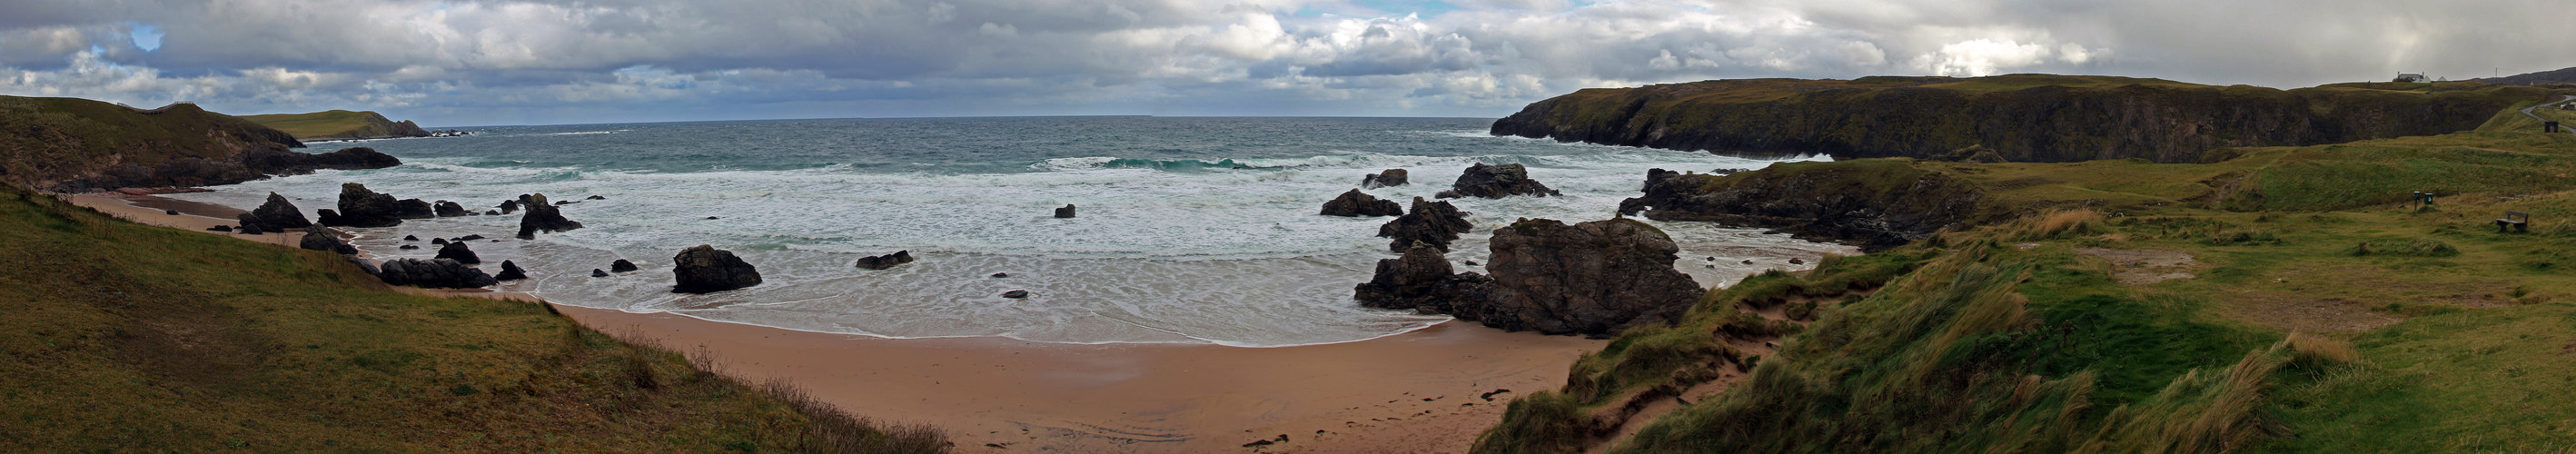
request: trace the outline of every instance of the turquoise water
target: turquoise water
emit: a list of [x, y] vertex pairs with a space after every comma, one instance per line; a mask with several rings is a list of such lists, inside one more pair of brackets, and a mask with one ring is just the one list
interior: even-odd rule
[[[477, 242], [472, 247], [491, 263], [510, 258], [530, 270], [533, 279], [503, 286], [566, 304], [688, 316], [803, 330], [905, 338], [987, 336], [1070, 343], [1181, 342], [1273, 346], [1353, 341], [1398, 333], [1447, 319], [1361, 308], [1350, 301], [1351, 287], [1368, 279], [1376, 260], [1393, 256], [1373, 233], [1386, 219], [1315, 215], [1322, 202], [1356, 186], [1363, 174], [1391, 168], [1409, 169], [1415, 184], [1366, 192], [1399, 201], [1433, 195], [1471, 163], [1520, 163], [1565, 197], [1456, 200], [1482, 230], [1525, 216], [1577, 221], [1607, 218], [1620, 199], [1636, 195], [1646, 169], [1705, 170], [1760, 167], [1771, 162], [1705, 154], [1488, 136], [1484, 119], [1052, 117], [1046, 118], [819, 120], [468, 128], [474, 136], [317, 144], [316, 151], [367, 145], [405, 160], [399, 168], [328, 172], [247, 183], [181, 197], [248, 208], [274, 190], [309, 210], [332, 205], [340, 182], [359, 182], [397, 197], [456, 201], [480, 210], [520, 193], [543, 193], [558, 201], [604, 196], [563, 207], [564, 214], [589, 227], [528, 241]], [[1660, 224], [1685, 244], [1685, 266], [1706, 287], [1796, 258], [1847, 249], [1701, 224]], [[670, 255], [698, 243], [733, 250], [760, 268], [767, 282], [757, 288], [707, 295], [670, 295]], [[392, 229], [361, 229], [357, 245], [377, 258], [428, 257], [435, 248], [401, 251], [402, 237], [507, 236], [515, 231], [516, 215], [413, 220]], [[855, 258], [909, 249], [921, 261], [881, 272], [852, 268]], [[643, 271], [596, 279], [587, 273], [621, 257], [645, 266]], [[1483, 261], [1485, 233], [1460, 242], [1452, 259]], [[1050, 210], [1068, 203], [1080, 206], [1080, 218], [1055, 219]], [[1015, 288], [1036, 295], [1019, 301], [998, 296]]]

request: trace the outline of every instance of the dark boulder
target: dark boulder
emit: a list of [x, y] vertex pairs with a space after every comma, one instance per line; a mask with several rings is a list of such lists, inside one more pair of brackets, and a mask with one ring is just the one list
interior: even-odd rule
[[700, 245], [683, 250], [673, 258], [676, 284], [672, 290], [676, 293], [689, 293], [702, 294], [743, 288], [761, 284], [761, 278], [754, 266], [740, 259], [730, 252], [716, 249], [709, 245]]
[[857, 260], [855, 266], [859, 268], [874, 270], [887, 269], [901, 264], [913, 262], [915, 258], [907, 250], [885, 255], [864, 257]]
[[[516, 200], [506, 200], [495, 207], [499, 208], [499, 212], [504, 215], [513, 213], [520, 208], [519, 202]], [[527, 197], [527, 195], [522, 195], [521, 197]]]
[[448, 239], [442, 238], [433, 238], [430, 242], [434, 245], [444, 245], [449, 243]]
[[304, 234], [299, 243], [300, 248], [311, 250], [337, 252], [345, 254], [354, 253], [354, 249], [345, 244], [341, 239], [328, 229], [318, 225], [308, 225], [304, 230]]
[[497, 216], [505, 214], [498, 210], [486, 210], [482, 215], [493, 216]]
[[1792, 233], [1803, 239], [1851, 242], [1869, 252], [1904, 245], [1945, 228], [1964, 225], [1977, 210], [1983, 193], [1976, 185], [1943, 172], [1922, 170], [1901, 162], [1867, 160], [1842, 162], [1799, 163], [1728, 175], [1686, 173], [1649, 169], [1642, 196], [1622, 200], [1618, 211], [1660, 221], [1707, 221], [1733, 226], [1772, 228]]
[[224, 232], [232, 232], [235, 230], [233, 226], [227, 225], [215, 225], [217, 226], [210, 227], [206, 229], [207, 231]]
[[279, 231], [291, 229], [301, 229], [314, 224], [298, 208], [281, 195], [271, 192], [261, 206], [245, 214], [242, 222], [246, 223], [257, 222], [264, 230]]
[[493, 277], [499, 281], [522, 280], [528, 278], [524, 270], [511, 261], [506, 260], [500, 264], [500, 272]]
[[606, 198], [600, 195], [591, 195], [587, 197], [586, 196], [586, 200], [605, 200]]
[[415, 250], [420, 249], [420, 246], [414, 245], [400, 245], [397, 249], [404, 250]]
[[1705, 292], [1692, 278], [1674, 269], [1678, 248], [1664, 232], [1637, 220], [1620, 218], [1569, 225], [1551, 219], [1527, 219], [1497, 230], [1492, 240], [1492, 254], [1486, 266], [1494, 283], [1487, 307], [1459, 307], [1456, 315], [1507, 330], [1535, 330], [1550, 334], [1609, 335], [1631, 326], [1677, 320]]
[[418, 237], [414, 235], [407, 235], [402, 239], [405, 241], [419, 241]]
[[450, 201], [441, 200], [436, 202], [432, 205], [436, 216], [441, 217], [452, 217], [477, 215], [477, 213], [464, 209], [460, 204]]
[[1509, 164], [1494, 166], [1477, 163], [1466, 169], [1449, 190], [1440, 192], [1435, 196], [1442, 198], [1474, 197], [1487, 198], [1498, 198], [1516, 195], [1547, 196], [1562, 194], [1528, 177], [1526, 168], [1521, 164]]
[[520, 201], [526, 212], [520, 223], [520, 230], [516, 237], [523, 239], [534, 239], [536, 233], [551, 233], [581, 228], [583, 224], [568, 219], [561, 215], [559, 206], [549, 204], [543, 194], [531, 194], [523, 197]]
[[338, 212], [323, 212], [321, 217], [325, 225], [355, 227], [391, 227], [402, 223], [402, 207], [391, 195], [373, 192], [360, 183], [343, 183], [337, 206]]
[[1487, 300], [1492, 279], [1474, 272], [1454, 273], [1443, 252], [1427, 244], [1417, 244], [1408, 249], [1400, 258], [1379, 260], [1373, 279], [1356, 287], [1354, 297], [1362, 306], [1388, 309], [1413, 310], [1418, 312], [1457, 314], [1459, 305], [1478, 306]]
[[459, 241], [447, 243], [439, 249], [435, 257], [442, 259], [451, 259], [469, 265], [482, 263], [479, 258], [468, 246], [466, 242]]
[[379, 268], [379, 276], [385, 283], [393, 285], [407, 285], [425, 288], [479, 288], [497, 284], [498, 280], [480, 270], [454, 260], [444, 259], [423, 260], [419, 259], [397, 259], [384, 262]]
[[614, 272], [619, 272], [619, 273], [636, 271], [640, 269], [637, 265], [626, 259], [615, 259], [612, 263], [609, 269]]
[[183, 214], [179, 211], [173, 210], [165, 210], [165, 215], [170, 215], [175, 216]]
[[1399, 186], [1408, 184], [1408, 172], [1403, 169], [1388, 169], [1379, 173], [1365, 175], [1360, 186], [1365, 189], [1371, 189], [1383, 187]]
[[470, 234], [465, 236], [457, 238], [458, 241], [469, 241], [485, 239], [486, 237], [482, 236], [478, 234]]
[[402, 199], [397, 202], [397, 216], [403, 219], [422, 219], [436, 217], [435, 208], [429, 203], [420, 199]]
[[1024, 290], [1010, 290], [1001, 294], [1002, 297], [1012, 299], [1022, 299], [1030, 296], [1031, 292]]
[[598, 269], [594, 269], [590, 275], [595, 278], [600, 277], [609, 277], [612, 275], [606, 271]]
[[253, 224], [242, 224], [238, 230], [238, 233], [249, 235], [260, 235], [270, 233]]
[[1455, 206], [1446, 201], [1428, 201], [1420, 197], [1414, 197], [1410, 212], [1382, 225], [1377, 236], [1391, 238], [1390, 251], [1404, 252], [1417, 243], [1426, 244], [1436, 249], [1446, 251], [1450, 242], [1456, 240], [1461, 234], [1471, 231], [1473, 226]]
[[1054, 213], [1054, 217], [1059, 218], [1072, 218], [1076, 217], [1076, 206], [1072, 204], [1069, 204], [1065, 206], [1055, 209]]
[[1323, 205], [1320, 215], [1354, 217], [1367, 216], [1372, 217], [1385, 216], [1399, 216], [1403, 214], [1403, 206], [1389, 200], [1382, 200], [1353, 188]]

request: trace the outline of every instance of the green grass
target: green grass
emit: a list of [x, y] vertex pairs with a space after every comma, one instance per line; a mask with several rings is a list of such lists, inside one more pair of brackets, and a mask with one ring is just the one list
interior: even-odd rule
[[587, 329], [539, 304], [481, 299], [439, 299], [395, 294], [335, 255], [128, 223], [13, 187], [0, 189], [0, 264], [0, 338], [0, 440], [0, 452], [156, 451], [328, 452], [409, 451], [940, 451], [945, 443], [934, 429], [883, 426], [845, 415], [784, 388], [747, 385], [707, 372], [676, 353], [627, 343]]
[[303, 140], [341, 138], [373, 138], [401, 136], [420, 129], [408, 121], [394, 122], [373, 111], [330, 110], [321, 112], [286, 114], [245, 115], [240, 118], [283, 131]]
[[0, 96], [0, 131], [10, 131], [0, 135], [0, 176], [14, 183], [47, 188], [63, 181], [92, 176], [124, 163], [148, 167], [183, 159], [220, 160], [252, 147], [301, 146], [288, 134], [236, 118], [205, 111], [190, 103], [147, 112], [103, 102], [70, 98], [39, 98]]

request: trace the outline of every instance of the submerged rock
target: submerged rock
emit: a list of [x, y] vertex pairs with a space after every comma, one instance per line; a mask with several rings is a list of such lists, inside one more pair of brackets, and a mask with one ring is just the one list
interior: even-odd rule
[[[505, 215], [513, 213], [519, 209], [519, 202], [516, 200], [506, 200], [495, 207], [500, 211], [498, 212]], [[526, 197], [526, 195], [522, 195], [521, 197]]]
[[446, 243], [436, 254], [436, 258], [451, 259], [469, 265], [481, 263], [478, 256], [468, 247], [466, 242], [458, 241]]
[[636, 271], [640, 269], [637, 265], [626, 259], [615, 259], [610, 266], [611, 271], [619, 273]]
[[419, 241], [418, 237], [414, 235], [407, 235], [402, 239], [405, 241]]
[[859, 268], [874, 270], [881, 270], [890, 268], [901, 264], [913, 262], [915, 258], [906, 250], [884, 255], [864, 257], [857, 260], [855, 266]]
[[1055, 209], [1054, 213], [1054, 217], [1059, 218], [1072, 218], [1076, 217], [1076, 206], [1072, 204], [1069, 204], [1063, 207]]
[[524, 195], [520, 201], [526, 212], [520, 223], [520, 230], [516, 237], [523, 239], [534, 239], [536, 233], [553, 233], [581, 228], [583, 224], [568, 219], [561, 215], [559, 207], [548, 203], [543, 194]]
[[1547, 196], [1562, 194], [1528, 177], [1526, 168], [1521, 164], [1509, 164], [1494, 166], [1477, 163], [1466, 169], [1450, 189], [1435, 195], [1440, 198], [1474, 197], [1487, 198], [1498, 198], [1516, 195]]
[[499, 281], [522, 280], [527, 278], [524, 270], [511, 261], [506, 260], [500, 264], [500, 272], [493, 277]]
[[392, 196], [371, 191], [360, 183], [344, 183], [338, 200], [336, 213], [326, 210], [321, 213], [323, 224], [331, 226], [364, 227], [389, 227], [401, 224], [401, 208]]
[[1418, 242], [1443, 251], [1448, 250], [1448, 244], [1462, 234], [1472, 230], [1473, 226], [1455, 206], [1446, 201], [1430, 201], [1414, 196], [1410, 213], [1405, 214], [1381, 226], [1377, 236], [1391, 238], [1390, 251], [1403, 252]]
[[743, 288], [757, 285], [763, 282], [754, 266], [743, 261], [730, 252], [716, 249], [709, 245], [700, 245], [683, 250], [674, 257], [676, 284], [672, 290], [676, 293], [691, 293], [702, 294]]
[[497, 284], [498, 280], [480, 270], [450, 259], [397, 259], [384, 262], [379, 268], [379, 278], [390, 285], [408, 285], [426, 288], [478, 288]]
[[1508, 330], [1535, 330], [1550, 334], [1610, 335], [1630, 326], [1676, 320], [1705, 292], [1691, 277], [1674, 269], [1678, 248], [1662, 231], [1636, 220], [1621, 218], [1568, 225], [1549, 219], [1525, 220], [1497, 230], [1492, 240], [1492, 254], [1486, 266], [1494, 283], [1488, 308], [1460, 308], [1460, 318], [1473, 317], [1484, 324]]
[[1378, 173], [1365, 175], [1361, 183], [1362, 189], [1371, 189], [1383, 187], [1399, 186], [1408, 184], [1408, 172], [1403, 169], [1388, 169]]
[[1385, 216], [1398, 216], [1403, 214], [1403, 206], [1389, 200], [1382, 200], [1353, 188], [1323, 205], [1320, 215], [1354, 217], [1367, 216], [1372, 217]]
[[1400, 258], [1379, 260], [1373, 279], [1356, 287], [1354, 297], [1362, 306], [1389, 309], [1414, 310], [1418, 312], [1456, 314], [1459, 305], [1478, 306], [1488, 299], [1488, 290], [1493, 280], [1475, 272], [1455, 273], [1442, 251], [1427, 244], [1416, 244], [1408, 249]]

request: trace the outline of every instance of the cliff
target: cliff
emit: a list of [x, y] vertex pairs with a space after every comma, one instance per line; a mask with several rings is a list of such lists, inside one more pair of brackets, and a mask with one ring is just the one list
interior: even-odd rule
[[1606, 144], [1755, 155], [1826, 154], [1839, 159], [1878, 157], [1935, 157], [1979, 145], [2010, 161], [2055, 162], [2139, 158], [2160, 162], [2199, 162], [2202, 151], [2226, 147], [2297, 146], [2405, 136], [2433, 135], [2474, 129], [2499, 109], [2546, 95], [2545, 89], [2474, 84], [2347, 84], [2288, 90], [2246, 86], [2208, 86], [2153, 79], [2025, 74], [1976, 78], [1922, 77], [1867, 77], [1849, 80], [1746, 79], [1584, 90], [1538, 102], [1494, 123], [1493, 134]]
[[210, 112], [185, 102], [154, 110], [140, 110], [103, 102], [69, 98], [0, 97], [0, 180], [60, 192], [151, 186], [194, 186], [238, 183], [277, 174], [303, 173], [322, 168], [380, 168], [400, 164], [395, 158], [362, 147], [321, 154], [308, 154], [288, 150], [304, 145], [289, 134], [242, 119]]
[[1761, 170], [1728, 175], [1688, 174], [1657, 169], [1649, 170], [1643, 196], [1624, 200], [1619, 209], [1623, 214], [1639, 214], [1658, 221], [1709, 221], [1732, 225], [1782, 229], [1807, 239], [1851, 242], [1873, 250], [1902, 245], [1967, 221], [1979, 210], [1983, 192], [1977, 185], [1938, 171], [1927, 171], [1898, 160], [1864, 160], [1860, 161], [1780, 163]]
[[363, 111], [332, 110], [314, 113], [250, 115], [241, 118], [283, 131], [303, 140], [346, 140], [403, 137], [429, 137], [431, 133], [410, 121], [392, 121], [377, 112]]

